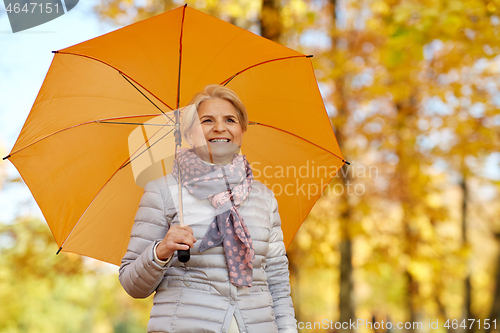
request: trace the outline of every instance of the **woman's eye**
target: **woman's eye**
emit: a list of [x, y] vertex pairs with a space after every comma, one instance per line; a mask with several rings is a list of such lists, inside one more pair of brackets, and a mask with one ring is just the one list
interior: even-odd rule
[[231, 118], [230, 117], [227, 121], [231, 122], [235, 122], [235, 120]]
[[204, 121], [203, 119], [201, 123], [204, 123], [211, 122], [211, 119], [204, 119]]

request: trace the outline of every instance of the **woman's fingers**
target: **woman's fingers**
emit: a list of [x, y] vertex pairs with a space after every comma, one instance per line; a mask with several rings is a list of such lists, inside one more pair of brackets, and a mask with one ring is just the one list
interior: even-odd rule
[[[173, 234], [170, 240], [171, 241], [176, 244], [184, 244], [191, 248], [194, 246], [194, 242], [191, 235], [188, 235], [181, 233], [177, 234]], [[186, 250], [189, 248], [185, 248]]]
[[178, 244], [185, 244], [189, 246], [185, 248], [182, 248], [186, 250], [193, 247], [197, 240], [193, 235], [193, 232], [190, 226], [186, 225], [184, 226], [172, 225], [165, 237], [166, 239]]
[[193, 247], [197, 240], [193, 235], [193, 231], [190, 226], [186, 225], [182, 226], [176, 225], [172, 225], [169, 229], [163, 240], [160, 243], [157, 248], [157, 254], [159, 258], [163, 260], [171, 256], [175, 251], [182, 250], [188, 250]]
[[183, 238], [178, 242], [182, 243], [187, 244], [192, 248], [196, 242], [197, 240], [193, 235], [193, 231], [190, 226], [186, 225], [182, 226], [176, 226], [174, 234], [178, 235]]
[[178, 250], [187, 250], [191, 247], [190, 246], [182, 243], [176, 243], [172, 242], [169, 247], [170, 247], [170, 249], [174, 251], [174, 252]]
[[196, 242], [196, 238], [193, 236], [193, 232], [192, 228], [188, 225], [185, 225], [181, 227], [179, 225], [179, 229], [183, 230], [185, 232], [192, 237], [193, 241], [194, 244]]

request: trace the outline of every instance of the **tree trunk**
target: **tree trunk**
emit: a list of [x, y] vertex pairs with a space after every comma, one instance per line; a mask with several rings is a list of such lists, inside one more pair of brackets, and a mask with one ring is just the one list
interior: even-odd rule
[[[418, 241], [418, 235], [411, 225], [411, 217], [414, 204], [410, 186], [410, 167], [409, 163], [415, 163], [407, 158], [413, 154], [411, 150], [414, 145], [407, 143], [411, 138], [411, 133], [408, 134], [408, 126], [407, 122], [409, 117], [413, 112], [415, 108], [413, 98], [410, 97], [406, 103], [396, 103], [397, 115], [396, 132], [398, 137], [396, 151], [399, 161], [397, 166], [395, 183], [399, 191], [398, 200], [400, 200], [403, 210], [403, 215], [402, 220], [404, 231], [405, 252], [410, 260], [414, 257], [414, 251]], [[413, 323], [417, 321], [415, 300], [418, 295], [418, 284], [412, 275], [409, 269], [409, 264], [407, 264], [404, 273], [407, 283], [406, 307], [408, 312], [408, 320], [412, 323], [411, 328], [405, 330], [409, 333], [414, 333]]]
[[[350, 175], [348, 166], [344, 165], [343, 169], [339, 171], [342, 176], [343, 188], [341, 200], [342, 202], [339, 206], [341, 210], [339, 218], [341, 239], [340, 242], [340, 281], [339, 306], [340, 322], [348, 322], [351, 320], [355, 321], [355, 315], [353, 299], [353, 290], [354, 288], [352, 274], [353, 274], [352, 257], [352, 236], [350, 230], [350, 224], [352, 220], [352, 208], [349, 199], [348, 191], [352, 182]], [[347, 112], [345, 100], [344, 82], [345, 78], [341, 76], [336, 82], [336, 87], [339, 91], [342, 97], [342, 102], [339, 106], [339, 117], [344, 124], [347, 117]], [[339, 146], [342, 151], [346, 151], [345, 146], [346, 134], [341, 126], [338, 127], [336, 135]], [[338, 331], [348, 333], [353, 332], [349, 325], [348, 329], [343, 328]]]
[[[411, 327], [405, 330], [409, 333], [414, 333], [413, 323], [417, 321], [416, 314], [415, 298], [418, 294], [418, 284], [413, 277], [409, 270], [407, 266], [404, 274], [407, 280], [407, 290], [406, 305], [408, 312], [409, 317], [408, 321], [412, 323]], [[405, 236], [407, 247], [406, 252], [409, 256], [411, 258], [412, 249], [411, 248], [414, 243], [412, 239], [413, 235], [411, 233], [410, 229], [409, 222], [403, 218], [403, 222], [405, 225]]]
[[[440, 298], [440, 294], [438, 291], [435, 296], [435, 301], [438, 307], [438, 312], [442, 319], [443, 318], [448, 318], [447, 313], [445, 306], [441, 300]], [[442, 280], [437, 283], [436, 290], [440, 290], [443, 288], [442, 284]], [[451, 333], [455, 332], [451, 326], [448, 327], [446, 327], [446, 332]], [[437, 279], [441, 279], [441, 277], [440, 277]]]
[[[494, 325], [492, 321], [496, 320], [496, 325], [500, 325], [500, 250], [497, 255], [497, 268], [495, 282], [495, 289], [493, 301], [490, 312], [489, 316], [486, 318], [490, 319], [490, 327], [487, 329], [485, 329], [485, 333], [489, 333], [493, 330], [498, 331]], [[498, 243], [500, 239], [500, 233], [495, 233], [495, 237]]]
[[260, 19], [261, 27], [261, 36], [262, 36], [276, 42], [279, 42], [282, 30], [282, 26], [280, 16], [280, 1], [276, 0], [262, 0], [261, 15]]
[[[460, 183], [463, 195], [462, 196], [462, 235], [463, 247], [466, 247], [468, 243], [467, 230], [467, 204], [468, 194], [467, 179], [465, 173], [463, 173], [461, 182]], [[470, 269], [467, 270], [467, 275], [464, 282], [464, 320], [473, 319], [474, 317], [471, 311], [471, 290]], [[475, 331], [475, 324], [471, 329], [468, 324], [465, 332], [467, 333]]]
[[[342, 176], [343, 185], [342, 202], [339, 206], [342, 210], [339, 218], [341, 239], [340, 242], [340, 281], [339, 306], [340, 322], [349, 322], [351, 320], [355, 321], [355, 315], [353, 297], [353, 280], [352, 276], [353, 272], [352, 259], [352, 243], [350, 229], [350, 225], [352, 218], [352, 209], [347, 192], [351, 181], [348, 167], [344, 166], [339, 172]], [[336, 136], [341, 151], [346, 152], [345, 142], [347, 136], [342, 125], [346, 122], [348, 115], [344, 82], [346, 79], [345, 75], [335, 78], [335, 86], [338, 98], [336, 104], [338, 111], [338, 117], [340, 124], [336, 130]], [[336, 0], [329, 0], [331, 8], [332, 28], [336, 27], [337, 16], [336, 7]], [[337, 40], [335, 32], [332, 36], [332, 52], [336, 52]], [[346, 329], [340, 329], [339, 332], [344, 333], [352, 333], [353, 331], [350, 327]]]
[[[343, 323], [344, 322], [355, 321], [355, 316], [352, 297], [353, 293], [353, 283], [352, 274], [353, 270], [352, 263], [352, 242], [350, 238], [349, 228], [350, 216], [350, 209], [346, 208], [342, 213], [340, 220], [341, 235], [340, 252], [341, 256], [340, 267], [340, 281], [339, 304], [340, 316], [339, 321]], [[354, 332], [350, 327], [347, 329], [341, 329], [340, 332]]]
[[[355, 315], [353, 299], [353, 280], [352, 276], [353, 272], [352, 259], [352, 236], [350, 230], [350, 224], [352, 220], [352, 208], [349, 199], [348, 189], [352, 181], [349, 172], [348, 166], [345, 165], [339, 172], [342, 176], [343, 186], [343, 190], [341, 196], [341, 203], [339, 206], [341, 210], [339, 218], [339, 226], [341, 238], [340, 241], [340, 281], [339, 306], [340, 322], [348, 322], [351, 320], [355, 321]], [[336, 134], [337, 140], [341, 151], [344, 151], [345, 133], [339, 128]], [[346, 108], [342, 107], [339, 110], [339, 115], [341, 119], [347, 119]], [[343, 328], [338, 331], [348, 333], [353, 332], [349, 325], [348, 329]], [[339, 82], [337, 86], [342, 90], [343, 85]]]

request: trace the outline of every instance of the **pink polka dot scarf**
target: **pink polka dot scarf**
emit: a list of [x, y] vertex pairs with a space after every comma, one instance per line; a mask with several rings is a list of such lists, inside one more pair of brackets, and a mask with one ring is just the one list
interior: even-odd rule
[[253, 243], [248, 229], [238, 210], [239, 205], [248, 197], [253, 181], [253, 173], [245, 156], [235, 154], [231, 163], [227, 165], [209, 165], [204, 163], [195, 153], [193, 149], [179, 149], [178, 157], [179, 163], [174, 160], [173, 175], [178, 182], [177, 169], [180, 165], [181, 171], [182, 186], [186, 187], [188, 191], [198, 199], [209, 199], [216, 210], [216, 217], [209, 227], [199, 247], [200, 252], [218, 246], [222, 244], [224, 249], [229, 271], [230, 282], [237, 286], [245, 286], [250, 287], [252, 283], [253, 265], [255, 254]]

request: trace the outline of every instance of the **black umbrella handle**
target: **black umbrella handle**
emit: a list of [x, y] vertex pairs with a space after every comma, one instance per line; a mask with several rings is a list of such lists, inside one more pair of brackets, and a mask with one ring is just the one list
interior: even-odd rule
[[178, 250], [178, 260], [183, 263], [185, 263], [189, 261], [190, 259], [190, 251], [189, 249], [187, 250]]

